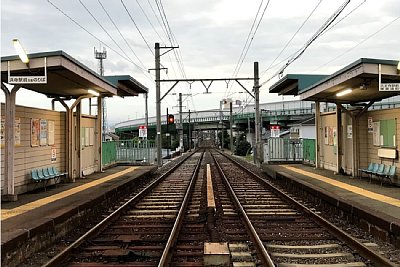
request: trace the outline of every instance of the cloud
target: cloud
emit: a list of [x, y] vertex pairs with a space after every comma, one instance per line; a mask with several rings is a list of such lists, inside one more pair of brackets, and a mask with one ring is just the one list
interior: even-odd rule
[[[70, 1], [54, 0], [51, 1], [97, 38], [95, 38], [76, 25], [47, 2], [42, 0], [3, 0], [1, 8], [1, 56], [15, 54], [11, 42], [12, 38], [19, 38], [28, 52], [63, 50], [92, 69], [97, 70], [97, 63], [93, 55], [93, 48], [107, 45], [107, 58], [104, 62], [106, 75], [129, 74], [150, 89], [149, 102], [150, 115], [155, 115], [155, 93], [154, 72], [147, 73], [147, 69], [154, 68], [154, 57], [152, 53], [155, 41], [169, 47], [170, 43], [164, 32], [163, 24], [154, 1], [139, 1], [147, 16], [145, 16], [135, 1], [124, 1], [147, 43], [145, 43], [120, 1], [112, 1], [100, 0], [140, 60], [136, 58], [102, 9], [97, 0], [88, 0], [82, 1], [122, 49], [118, 47], [93, 19], [77, 0]], [[185, 0], [163, 1], [164, 9], [168, 17], [168, 23], [179, 44], [187, 78], [211, 78], [230, 77], [234, 70], [259, 6], [260, 1], [220, 0], [189, 1]], [[400, 20], [342, 56], [342, 54], [356, 45], [390, 21], [397, 17], [400, 9], [400, 2], [395, 0], [368, 1], [310, 46], [301, 58], [290, 66], [285, 72], [305, 73], [315, 71], [319, 73], [331, 73], [361, 57], [396, 59], [400, 58], [398, 50], [400, 39], [398, 32]], [[253, 62], [258, 60], [261, 72], [268, 67], [319, 1], [271, 0], [239, 74], [240, 77], [251, 77], [253, 73]], [[313, 15], [276, 62], [280, 62], [299, 49], [340, 5], [342, 1], [322, 1]], [[186, 103], [189, 108], [203, 109], [218, 108], [218, 102], [228, 90], [225, 83], [213, 83], [210, 89], [215, 94], [203, 95], [204, 87], [196, 82], [190, 89], [188, 84], [179, 84], [173, 93], [181, 92], [185, 93], [192, 92], [195, 103]], [[142, 96], [122, 99], [117, 97], [107, 100], [108, 117], [110, 124], [144, 114], [144, 100]], [[162, 71], [162, 79], [183, 78], [172, 50], [161, 58], [162, 65], [168, 68], [168, 76]], [[27, 99], [40, 99], [35, 105], [48, 101], [47, 109], [50, 105], [50, 101], [21, 91], [17, 96], [17, 103], [29, 105], [34, 102]], [[280, 96], [267, 94], [267, 87], [262, 87], [261, 101], [267, 102], [283, 100]], [[172, 95], [165, 98], [162, 111], [176, 105], [176, 96]], [[364, 1], [356, 0], [351, 2], [339, 19]], [[282, 65], [277, 65], [261, 79], [266, 79]], [[172, 84], [162, 83], [162, 94], [168, 90]], [[243, 91], [237, 84], [229, 90], [235, 92]], [[236, 93], [232, 97], [245, 99], [245, 94]], [[251, 89], [251, 82], [244, 85]], [[128, 62], [124, 57], [126, 53], [129, 58]]]

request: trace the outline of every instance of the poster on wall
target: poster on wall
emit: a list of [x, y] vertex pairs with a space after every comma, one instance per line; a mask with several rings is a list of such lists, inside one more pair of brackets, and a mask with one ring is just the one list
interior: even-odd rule
[[85, 135], [84, 138], [85, 136], [85, 141], [84, 145], [87, 146], [89, 146], [90, 142], [89, 144], [90, 139], [89, 141], [90, 137], [90, 131], [89, 129], [91, 128], [85, 127], [84, 130]]
[[89, 145], [92, 146], [94, 145], [94, 137], [95, 139], [94, 134], [94, 129], [92, 126], [89, 131]]
[[373, 133], [374, 126], [373, 125], [373, 119], [372, 117], [368, 117], [368, 133]]
[[55, 127], [55, 122], [50, 120], [48, 122], [48, 145], [54, 145], [55, 143], [55, 135], [54, 131]]
[[[21, 120], [20, 118], [16, 118], [14, 124], [14, 143], [17, 147], [18, 146], [21, 144]], [[0, 128], [0, 144], [3, 148], [4, 145], [5, 139], [5, 117], [3, 116], [1, 117]]]
[[328, 127], [328, 145], [332, 146], [334, 141], [333, 140], [333, 127]]
[[3, 116], [1, 116], [0, 127], [0, 145], [3, 146], [4, 146], [5, 132], [5, 117]]
[[14, 143], [17, 147], [18, 146], [21, 144], [21, 120], [20, 118], [16, 118], [15, 120], [14, 129]]
[[378, 120], [377, 122], [373, 122], [373, 145], [376, 146], [380, 146], [381, 142], [380, 141], [380, 123]]
[[332, 127], [333, 137], [333, 146], [335, 146], [336, 148], [337, 144], [337, 131], [336, 127]]
[[57, 150], [55, 146], [52, 146], [51, 151], [51, 162], [54, 163], [56, 162], [57, 158]]
[[46, 146], [47, 144], [47, 135], [48, 133], [47, 120], [43, 119], [40, 119], [40, 146]]
[[326, 125], [324, 128], [324, 144], [327, 145], [329, 144], [328, 135], [328, 128]]
[[351, 139], [352, 137], [352, 125], [347, 125], [347, 138]]
[[40, 132], [40, 120], [38, 119], [31, 119], [31, 146], [34, 147], [39, 146]]

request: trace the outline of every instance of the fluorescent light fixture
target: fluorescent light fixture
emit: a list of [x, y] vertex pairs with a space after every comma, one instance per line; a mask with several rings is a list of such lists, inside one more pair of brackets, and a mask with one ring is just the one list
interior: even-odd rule
[[348, 94], [352, 92], [352, 89], [348, 88], [350, 89], [346, 89], [340, 92], [336, 93], [336, 96], [340, 97]]
[[20, 58], [23, 63], [27, 64], [29, 63], [29, 59], [24, 49], [18, 39], [13, 39], [13, 43], [14, 47], [16, 50]]
[[89, 88], [88, 93], [98, 97], [100, 95], [97, 91], [90, 89]]
[[397, 70], [400, 70], [400, 59], [397, 66]]

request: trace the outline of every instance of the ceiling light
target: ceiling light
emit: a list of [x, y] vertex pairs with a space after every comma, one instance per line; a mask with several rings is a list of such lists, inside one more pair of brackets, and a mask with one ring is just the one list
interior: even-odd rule
[[400, 61], [399, 61], [397, 66], [397, 70], [400, 70]]
[[23, 63], [27, 64], [29, 63], [29, 59], [24, 49], [18, 39], [13, 39], [13, 44], [20, 58]]
[[89, 88], [88, 93], [98, 97], [100, 95], [99, 92], [98, 92], [94, 90], [90, 89]]
[[336, 93], [336, 96], [340, 97], [348, 94], [352, 92], [352, 89], [348, 88], [350, 89], [346, 89], [340, 92]]

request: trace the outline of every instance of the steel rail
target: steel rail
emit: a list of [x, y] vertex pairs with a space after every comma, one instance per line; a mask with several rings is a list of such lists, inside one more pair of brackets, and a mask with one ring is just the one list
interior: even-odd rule
[[102, 231], [129, 207], [129, 206], [142, 198], [157, 185], [165, 179], [169, 175], [173, 172], [189, 158], [197, 151], [194, 151], [185, 158], [175, 166], [162, 175], [137, 194], [122, 205], [117, 209], [88, 231], [75, 241], [62, 251], [55, 256], [41, 267], [57, 267], [62, 265], [69, 257], [73, 250], [77, 248], [84, 242], [90, 238], [96, 235]]
[[195, 169], [192, 175], [190, 182], [188, 186], [183, 200], [176, 219], [174, 225], [172, 229], [165, 248], [160, 259], [158, 266], [160, 267], [169, 266], [169, 262], [171, 258], [172, 254], [172, 250], [176, 242], [177, 238], [182, 226], [184, 218], [190, 198], [196, 181], [202, 160], [204, 153], [203, 151], [198, 161]]
[[313, 220], [314, 220], [323, 227], [324, 227], [333, 235], [346, 244], [351, 248], [356, 251], [360, 253], [360, 255], [369, 260], [378, 266], [387, 267], [394, 267], [398, 266], [379, 254], [363, 244], [349, 234], [344, 231], [310, 209], [285, 193], [265, 179], [261, 177], [257, 174], [247, 168], [241, 163], [232, 157], [221, 152], [216, 151], [237, 165], [245, 171], [262, 182], [266, 186], [270, 188], [278, 194], [283, 197], [296, 206], [305, 213], [310, 215]]
[[247, 214], [236, 195], [225, 174], [222, 169], [222, 168], [219, 163], [215, 158], [213, 154], [211, 154], [211, 155], [213, 159], [216, 164], [218, 170], [224, 180], [224, 182], [228, 189], [228, 191], [233, 199], [236, 205], [244, 219], [247, 227], [251, 233], [251, 236], [255, 242], [257, 250], [261, 256], [261, 261], [263, 262], [263, 266], [270, 267], [274, 267], [275, 265], [272, 260], [260, 238], [250, 220]]

